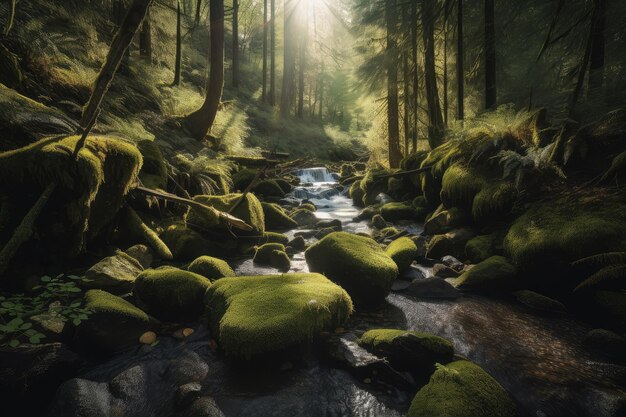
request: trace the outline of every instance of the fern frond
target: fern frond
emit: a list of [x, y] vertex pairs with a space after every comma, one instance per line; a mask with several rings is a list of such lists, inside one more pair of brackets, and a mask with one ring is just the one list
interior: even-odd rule
[[571, 264], [573, 266], [588, 266], [586, 265], [603, 267], [608, 266], [613, 266], [621, 264], [626, 264], [626, 252], [611, 252], [607, 253], [603, 253], [583, 258], [576, 261]]
[[604, 288], [608, 287], [613, 288], [613, 287], [622, 288], [626, 282], [626, 264], [620, 264], [622, 265], [610, 266], [606, 266], [595, 273], [585, 280], [574, 289], [574, 292], [579, 291], [582, 289], [588, 289], [591, 287], [596, 287], [600, 285]]

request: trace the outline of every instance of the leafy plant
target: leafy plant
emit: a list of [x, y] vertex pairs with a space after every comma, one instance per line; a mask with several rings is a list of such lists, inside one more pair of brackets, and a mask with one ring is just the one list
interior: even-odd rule
[[543, 148], [527, 148], [524, 155], [512, 150], [503, 150], [497, 153], [492, 159], [496, 161], [501, 166], [503, 173], [503, 179], [513, 180], [518, 189], [523, 187], [529, 178], [549, 176], [554, 178], [556, 177], [565, 179], [565, 174], [558, 166], [549, 161], [551, 146]]
[[81, 290], [76, 284], [80, 281], [88, 281], [85, 278], [71, 275], [65, 277], [61, 274], [55, 277], [45, 276], [41, 278], [41, 284], [33, 288], [35, 295], [18, 294], [6, 296], [0, 294], [0, 344], [6, 343], [12, 347], [16, 347], [25, 341], [32, 344], [39, 344], [46, 336], [35, 328], [34, 316], [43, 316], [58, 319], [64, 322], [71, 320], [73, 324], [77, 325], [88, 318], [90, 311], [82, 307], [82, 301], [80, 297]]
[[574, 262], [572, 266], [593, 266], [600, 269], [595, 272], [576, 287], [573, 291], [579, 291], [583, 289], [587, 289], [600, 286], [605, 287], [623, 287], [626, 282], [626, 252], [611, 252], [599, 254], [584, 258]]

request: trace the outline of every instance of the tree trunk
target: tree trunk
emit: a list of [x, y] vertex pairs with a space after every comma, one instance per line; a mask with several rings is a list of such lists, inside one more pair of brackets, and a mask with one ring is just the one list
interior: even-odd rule
[[139, 41], [140, 45], [140, 57], [144, 59], [149, 63], [152, 63], [152, 45], [151, 26], [151, 22], [150, 13], [149, 10], [143, 22], [142, 29], [140, 33], [140, 37]]
[[262, 79], [262, 101], [265, 102], [267, 101], [267, 51], [268, 47], [267, 43], [268, 33], [268, 0], [264, 0], [263, 5], [263, 54], [263, 59], [262, 72], [263, 70]]
[[495, 107], [497, 102], [496, 85], [496, 61], [495, 38], [495, 0], [485, 0], [485, 86], [485, 109], [491, 109]]
[[202, 0], [197, 0], [196, 5], [195, 22], [195, 26], [198, 26], [200, 21], [201, 12], [202, 4]]
[[397, 31], [397, 17], [396, 0], [385, 0], [386, 35], [387, 73], [387, 113], [389, 164], [391, 168], [398, 168], [402, 157], [399, 139], [399, 120], [397, 74], [397, 48], [395, 34]]
[[423, 3], [422, 17], [423, 35], [423, 40], [425, 49], [424, 66], [424, 76], [427, 102], [429, 121], [428, 132], [429, 130], [429, 143], [432, 150], [442, 143], [444, 130], [437, 85], [437, 78], [435, 65], [434, 42], [434, 30], [435, 14], [433, 0], [425, 0]]
[[405, 156], [409, 154], [409, 140], [411, 136], [411, 131], [410, 92], [409, 87], [410, 81], [410, 77], [407, 52], [403, 52], [402, 56], [403, 64], [403, 96], [404, 132], [404, 154]]
[[456, 56], [457, 94], [457, 118], [462, 121], [464, 118], [464, 63], [463, 30], [463, 0], [457, 0], [457, 51]]
[[320, 121], [323, 121], [323, 112], [324, 90], [324, 61], [322, 61], [322, 64], [320, 78], [320, 82], [319, 103], [319, 112], [318, 117]]
[[284, 53], [283, 74], [281, 94], [280, 112], [283, 117], [288, 116], [292, 106], [295, 88], [295, 76], [297, 23], [297, 15], [296, 10], [297, 4], [297, 0], [284, 0]]
[[271, 22], [270, 31], [270, 36], [271, 40], [270, 45], [270, 78], [269, 101], [270, 105], [274, 106], [276, 102], [275, 79], [275, 74], [276, 70], [275, 61], [276, 56], [275, 45], [276, 30], [275, 19], [275, 0], [271, 0], [271, 13], [270, 18]]
[[604, 74], [605, 50], [606, 5], [606, 0], [594, 0], [595, 18], [593, 22], [592, 43], [590, 61], [588, 85], [590, 96], [599, 97], [602, 89]]
[[113, 40], [104, 64], [95, 82], [93, 91], [83, 111], [81, 119], [81, 126], [87, 126], [95, 115], [105, 95], [110, 87], [116, 72], [133, 38], [137, 32], [153, 0], [134, 0], [129, 9], [123, 21], [121, 26]]
[[308, 26], [304, 28], [304, 32], [301, 37], [301, 41], [299, 55], [299, 74], [298, 81], [299, 85], [298, 100], [297, 114], [298, 118], [303, 119], [304, 93], [305, 86], [304, 83], [304, 71], [306, 63], [306, 53], [308, 33]]
[[177, 0], [177, 16], [176, 39], [175, 66], [174, 85], [180, 85], [181, 79], [182, 57], [182, 39], [181, 16], [181, 9], [180, 0]]
[[443, 36], [443, 104], [443, 115], [444, 127], [447, 128], [448, 126], [448, 112], [449, 108], [448, 103], [448, 63], [447, 59], [448, 51], [448, 21], [450, 4], [450, 0], [446, 0], [444, 4]]
[[213, 0], [209, 2], [210, 16], [210, 74], [206, 98], [201, 108], [186, 117], [185, 123], [192, 136], [198, 140], [203, 140], [212, 126], [214, 122], [221, 99], [224, 79], [224, 5], [223, 0]]
[[418, 38], [418, 24], [417, 1], [413, 1], [411, 11], [411, 39], [412, 59], [414, 68], [413, 69], [413, 75], [412, 90], [413, 94], [412, 111], [412, 150], [414, 154], [417, 150], [418, 119], [419, 97], [418, 93], [419, 91], [419, 75], [418, 71], [419, 67], [418, 58], [418, 50], [417, 46]]
[[232, 43], [232, 79], [233, 87], [237, 88], [239, 85], [239, 26], [238, 18], [239, 4], [238, 0], [233, 0], [233, 20]]

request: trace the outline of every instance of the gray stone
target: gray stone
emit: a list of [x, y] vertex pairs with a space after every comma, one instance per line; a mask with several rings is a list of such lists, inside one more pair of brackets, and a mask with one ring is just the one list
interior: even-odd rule
[[115, 294], [122, 294], [130, 291], [136, 278], [142, 271], [140, 263], [131, 258], [127, 255], [118, 254], [103, 259], [86, 271], [85, 276], [89, 281], [80, 283], [82, 287], [88, 289], [102, 289]]
[[461, 292], [455, 288], [452, 284], [443, 279], [435, 277], [413, 280], [407, 290], [407, 293], [418, 298], [441, 299], [456, 299], [461, 297]]
[[454, 257], [449, 255], [448, 255], [446, 256], [445, 256], [441, 259], [443, 264], [455, 270], [456, 271], [460, 272], [465, 268], [465, 264]]
[[383, 229], [387, 227], [387, 223], [384, 219], [380, 214], [375, 214], [372, 218], [371, 224], [373, 228], [378, 229]]
[[195, 382], [191, 382], [180, 386], [177, 390], [175, 394], [175, 402], [177, 410], [183, 410], [187, 408], [196, 400], [201, 397], [201, 392], [202, 388], [201, 384]]
[[457, 278], [460, 274], [460, 273], [446, 265], [442, 264], [435, 264], [433, 267], [433, 275], [440, 278]]
[[145, 245], [141, 244], [137, 244], [127, 249], [125, 253], [138, 261], [144, 269], [149, 268], [153, 262], [154, 256], [152, 249]]
[[321, 220], [316, 223], [316, 229], [332, 228], [336, 231], [342, 231], [342, 224], [340, 220], [336, 219], [331, 219], [333, 220]]
[[202, 397], [193, 402], [193, 403], [186, 411], [183, 415], [186, 417], [224, 417], [224, 415], [215, 402], [213, 398], [207, 397]]

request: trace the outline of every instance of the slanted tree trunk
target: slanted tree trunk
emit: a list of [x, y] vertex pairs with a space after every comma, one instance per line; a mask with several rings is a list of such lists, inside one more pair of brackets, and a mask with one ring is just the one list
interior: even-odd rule
[[173, 84], [176, 85], [180, 85], [181, 79], [182, 57], [182, 39], [181, 16], [181, 9], [180, 0], [177, 0], [177, 15], [176, 38], [175, 65], [175, 72]]
[[595, 9], [593, 25], [592, 40], [588, 82], [589, 92], [591, 96], [599, 96], [601, 92], [603, 83], [604, 75], [605, 51], [605, 38], [606, 16], [606, 0], [594, 0], [594, 9]]
[[263, 5], [263, 53], [262, 51], [263, 57], [262, 72], [263, 70], [262, 79], [262, 101], [265, 102], [267, 101], [267, 65], [268, 67], [267, 58], [267, 54], [268, 44], [267, 40], [268, 36], [268, 0], [264, 0]]
[[292, 107], [293, 100], [295, 89], [295, 77], [297, 26], [297, 15], [296, 10], [297, 4], [297, 0], [284, 0], [284, 35], [283, 74], [281, 94], [280, 112], [283, 117], [288, 116]]
[[397, 15], [396, 0], [385, 0], [386, 37], [387, 73], [387, 107], [388, 141], [389, 163], [391, 168], [398, 168], [402, 157], [400, 146], [399, 133], [399, 123], [397, 65], [397, 46], [395, 36], [397, 32]]
[[275, 21], [275, 0], [271, 0], [271, 11], [270, 18], [271, 24], [270, 29], [270, 35], [271, 39], [270, 46], [270, 78], [269, 99], [270, 106], [274, 106], [276, 102], [275, 79], [275, 74], [276, 70], [275, 61], [276, 56], [275, 45], [276, 28]]
[[201, 108], [187, 116], [185, 119], [185, 124], [192, 136], [198, 140], [203, 140], [212, 126], [214, 122], [221, 99], [223, 89], [224, 77], [224, 5], [223, 0], [213, 0], [209, 2], [210, 16], [210, 73], [206, 98]]
[[143, 22], [142, 31], [141, 29], [139, 41], [140, 57], [146, 60], [148, 63], [152, 63], [152, 45], [151, 26], [151, 22], [150, 14], [149, 10]]
[[81, 119], [81, 126], [87, 126], [95, 116], [104, 96], [110, 87], [116, 72], [133, 38], [137, 32], [153, 0], [134, 0], [129, 9], [124, 19], [120, 28], [114, 38], [103, 66], [95, 82], [93, 91], [83, 111]]
[[497, 102], [496, 83], [496, 60], [495, 37], [495, 0], [485, 0], [485, 57], [485, 109], [491, 109], [495, 107]]
[[456, 58], [457, 94], [457, 119], [462, 121], [464, 118], [464, 63], [463, 30], [463, 0], [457, 0], [457, 45]]
[[9, 0], [9, 8], [8, 12], [9, 12], [5, 26], [4, 33], [5, 37], [9, 35], [12, 29], [14, 22], [15, 13], [16, 9], [16, 0]]
[[424, 77], [428, 111], [429, 121], [428, 132], [429, 130], [429, 143], [432, 150], [442, 143], [444, 130], [437, 85], [437, 78], [435, 64], [434, 25], [435, 19], [434, 0], [424, 0], [422, 10], [422, 25], [424, 47]]
[[232, 43], [232, 79], [233, 87], [237, 88], [239, 85], [239, 24], [238, 20], [239, 4], [238, 0], [233, 0], [233, 20]]

